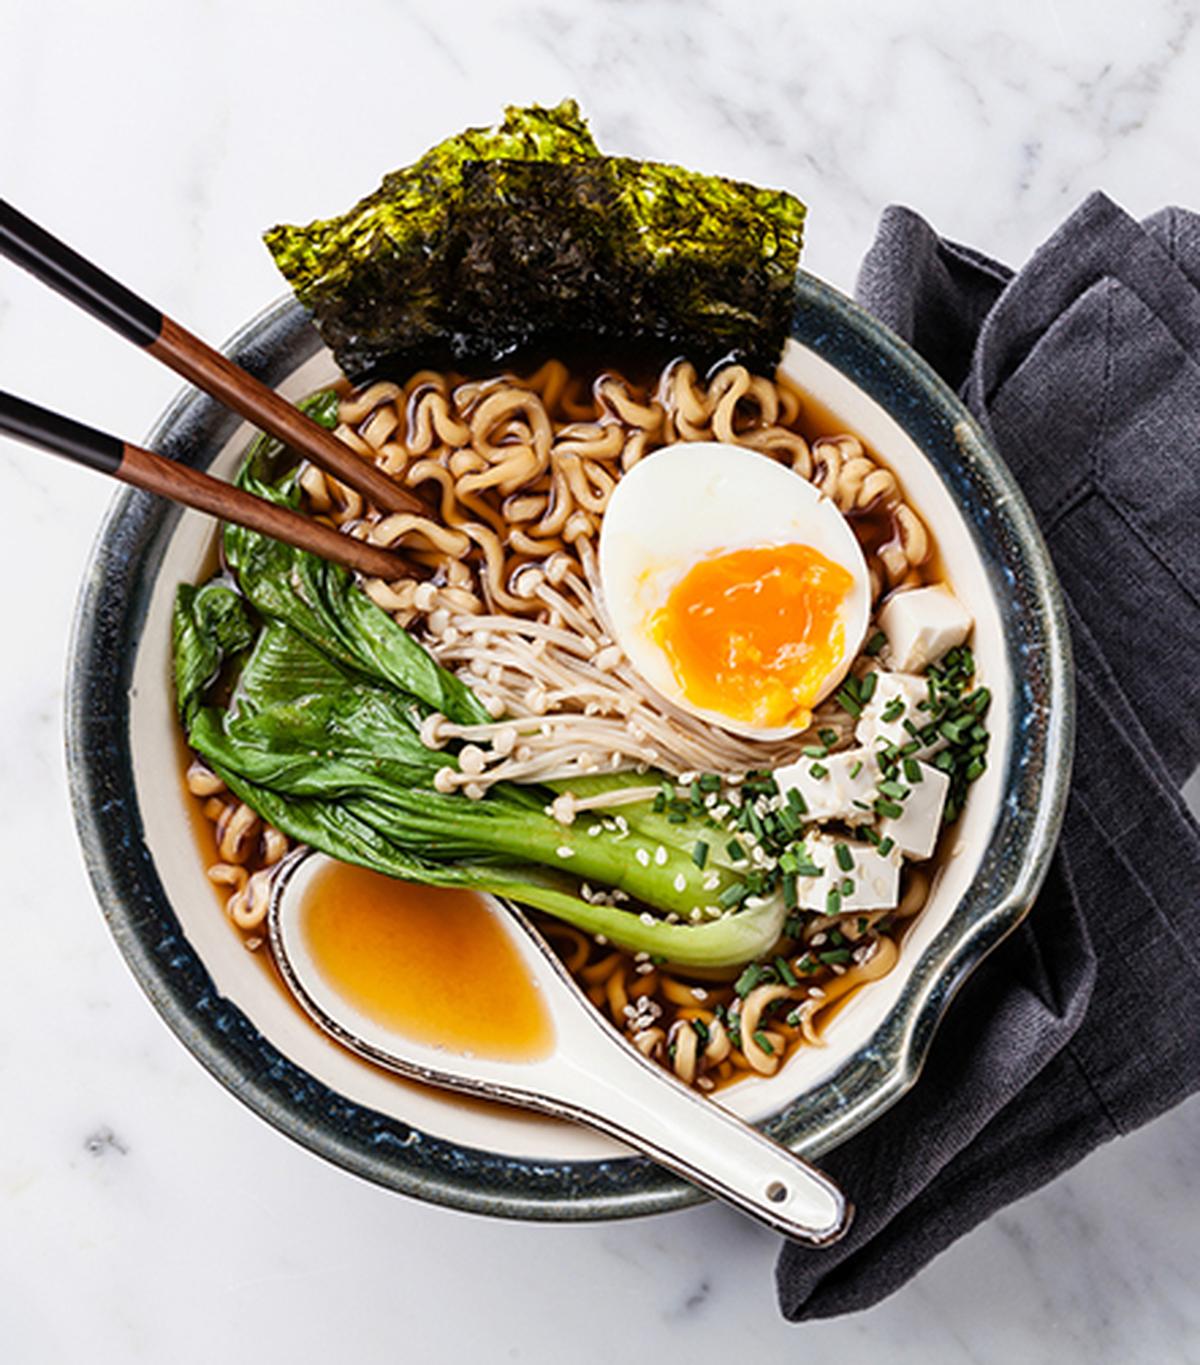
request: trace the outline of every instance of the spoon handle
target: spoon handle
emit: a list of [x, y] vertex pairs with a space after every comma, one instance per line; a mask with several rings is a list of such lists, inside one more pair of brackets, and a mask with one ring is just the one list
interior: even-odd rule
[[607, 1051], [602, 1066], [589, 1065], [580, 1050], [575, 1081], [560, 1088], [557, 1098], [573, 1118], [610, 1134], [783, 1235], [818, 1247], [834, 1242], [847, 1231], [854, 1210], [837, 1186], [819, 1170], [709, 1099], [693, 1091], [633, 1050], [601, 1021], [591, 1046]]

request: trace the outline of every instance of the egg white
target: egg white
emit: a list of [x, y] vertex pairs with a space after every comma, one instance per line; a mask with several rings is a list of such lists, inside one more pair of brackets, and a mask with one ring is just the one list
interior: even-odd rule
[[693, 704], [684, 694], [665, 651], [654, 639], [648, 622], [666, 601], [673, 587], [698, 561], [724, 551], [772, 545], [806, 544], [846, 569], [854, 580], [841, 612], [844, 640], [843, 660], [826, 678], [815, 702], [836, 690], [860, 650], [869, 622], [871, 600], [868, 568], [855, 535], [837, 507], [804, 478], [768, 457], [744, 447], [715, 442], [685, 442], [665, 447], [644, 458], [618, 482], [604, 515], [599, 542], [599, 567], [605, 611], [615, 640], [646, 683], [674, 705], [737, 734], [771, 741], [796, 733], [793, 727], [763, 727]]

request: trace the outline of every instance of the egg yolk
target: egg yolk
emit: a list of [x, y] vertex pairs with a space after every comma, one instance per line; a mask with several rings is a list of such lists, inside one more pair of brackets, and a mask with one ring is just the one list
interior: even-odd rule
[[831, 672], [842, 662], [844, 647], [842, 608], [855, 582], [849, 571], [806, 544], [790, 544], [723, 551], [695, 563], [672, 589], [664, 606], [654, 613], [649, 626], [654, 639], [666, 653], [683, 694], [692, 704], [743, 722], [767, 728], [803, 728], [811, 720], [811, 708]]

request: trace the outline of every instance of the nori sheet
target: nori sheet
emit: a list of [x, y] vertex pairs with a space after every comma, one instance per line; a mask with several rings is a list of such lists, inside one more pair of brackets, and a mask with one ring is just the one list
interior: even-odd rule
[[399, 374], [427, 365], [498, 361], [523, 348], [651, 342], [705, 366], [730, 355], [769, 369], [776, 362], [789, 329], [805, 209], [793, 196], [671, 166], [600, 155], [573, 100], [552, 108], [509, 109], [497, 129], [475, 129], [439, 144], [413, 166], [387, 176], [379, 190], [341, 217], [301, 228], [282, 226], [265, 233], [267, 245], [346, 374], [356, 381], [383, 372]]

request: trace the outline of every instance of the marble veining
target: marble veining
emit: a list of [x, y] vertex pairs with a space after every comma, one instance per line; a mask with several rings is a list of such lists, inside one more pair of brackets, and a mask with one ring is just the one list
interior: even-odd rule
[[[120, 961], [88, 889], [71, 824], [61, 748], [62, 680], [71, 610], [88, 546], [111, 494], [103, 479], [3, 445], [0, 478], [19, 512], [0, 537], [5, 648], [0, 680], [6, 951], [0, 955], [0, 1358], [12, 1362], [265, 1360], [612, 1361], [635, 1345], [650, 1352], [909, 1362], [1200, 1362], [1200, 1294], [1197, 1290], [1200, 1101], [1193, 1101], [989, 1220], [882, 1306], [853, 1318], [789, 1328], [773, 1307], [774, 1238], [715, 1206], [625, 1225], [550, 1227], [491, 1222], [389, 1196], [310, 1157], [253, 1117], [208, 1078], [164, 1028]], [[821, 7], [708, 0], [519, 0], [509, 3], [356, 0], [353, 28], [316, 0], [209, 0], [203, 7], [49, 0], [0, 9], [0, 64], [1, 192], [215, 341], [282, 291], [256, 235], [268, 223], [336, 211], [447, 131], [492, 118], [503, 102], [578, 96], [605, 147], [789, 187], [811, 204], [807, 268], [848, 290], [884, 203], [909, 202], [948, 234], [1016, 263], [1094, 186], [1142, 214], [1169, 202], [1200, 204], [1194, 109], [1200, 61], [1197, 3], [1157, 0], [1135, 7], [1057, 0], [970, 7], [937, 0]], [[136, 439], [177, 388], [173, 377], [9, 268], [0, 268], [0, 369], [4, 386]]]

